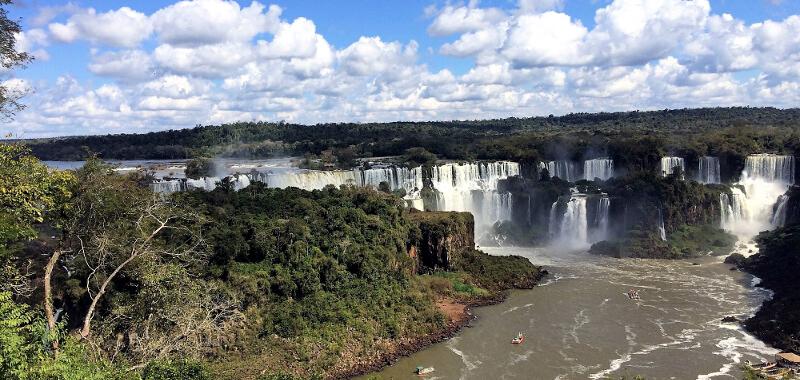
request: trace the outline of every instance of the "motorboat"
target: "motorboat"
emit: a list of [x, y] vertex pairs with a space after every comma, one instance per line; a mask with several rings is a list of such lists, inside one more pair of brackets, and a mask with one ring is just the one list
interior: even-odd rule
[[417, 376], [424, 376], [432, 373], [436, 370], [432, 367], [427, 367], [417, 366], [414, 372]]

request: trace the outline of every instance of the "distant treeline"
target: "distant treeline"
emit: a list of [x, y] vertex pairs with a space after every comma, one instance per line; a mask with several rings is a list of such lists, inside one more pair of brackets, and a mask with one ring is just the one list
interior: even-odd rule
[[[31, 140], [27, 141], [36, 156], [44, 160], [78, 160], [95, 153], [105, 159], [173, 159], [212, 156], [255, 158], [310, 154], [320, 154], [325, 151], [346, 149], [357, 157], [402, 155], [409, 148], [422, 147], [442, 158], [453, 159], [511, 159], [525, 162], [540, 159], [579, 159], [594, 156], [608, 155], [625, 160], [627, 150], [655, 150], [655, 154], [686, 153], [690, 156], [701, 154], [750, 153], [762, 150], [793, 153], [798, 151], [798, 131], [800, 127], [800, 109], [790, 109], [734, 107], [610, 113], [578, 113], [561, 116], [465, 121], [372, 123], [333, 123], [309, 125], [261, 122], [245, 122], [141, 134], [127, 134]], [[621, 167], [636, 166], [642, 163], [620, 161]]]

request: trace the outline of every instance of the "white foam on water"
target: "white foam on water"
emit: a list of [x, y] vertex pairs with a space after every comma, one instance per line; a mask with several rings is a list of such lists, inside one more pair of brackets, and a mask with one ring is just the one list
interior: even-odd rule
[[528, 360], [528, 358], [535, 352], [532, 350], [528, 350], [521, 354], [514, 353], [514, 352], [510, 353], [511, 358], [509, 362], [508, 361], [508, 366], [513, 366], [517, 364]]
[[590, 318], [586, 313], [587, 309], [582, 309], [573, 319], [574, 323], [570, 329], [569, 334], [573, 340], [576, 344], [580, 344], [580, 340], [578, 336], [578, 330], [590, 322]]
[[734, 336], [723, 339], [716, 343], [716, 347], [720, 349], [712, 353], [726, 358], [730, 362], [723, 365], [718, 371], [696, 377], [699, 380], [707, 380], [716, 377], [730, 377], [731, 370], [737, 365], [740, 364], [744, 355], [755, 357], [761, 360], [771, 357], [778, 352], [778, 350], [768, 346], [757, 338], [748, 333], [740, 326], [736, 324], [715, 323], [714, 326], [721, 329], [731, 330], [737, 332], [739, 336]]
[[482, 362], [478, 360], [470, 360], [469, 356], [462, 351], [456, 348], [455, 345], [459, 342], [459, 338], [457, 337], [448, 341], [446, 346], [454, 353], [461, 358], [462, 363], [463, 363], [465, 368], [468, 372], [476, 369]]
[[628, 324], [624, 328], [626, 335], [626, 340], [631, 347], [638, 345], [636, 341], [637, 335]]
[[589, 378], [592, 379], [600, 379], [604, 378], [608, 375], [620, 369], [623, 364], [628, 362], [632, 360], [632, 355], [629, 353], [621, 356], [620, 358], [612, 360], [608, 368], [604, 370], [590, 375]]
[[634, 355], [635, 356], [645, 355], [657, 350], [671, 347], [693, 342], [696, 338], [696, 330], [690, 329], [684, 329], [674, 340], [656, 345], [649, 345], [638, 351], [630, 351], [611, 361], [608, 368], [602, 371], [590, 375], [589, 379], [600, 379], [620, 369], [622, 365], [631, 361]]
[[516, 306], [512, 307], [505, 311], [500, 314], [502, 315], [513, 312], [519, 310], [526, 309], [531, 307], [535, 304], [531, 303], [526, 304], [521, 306]]

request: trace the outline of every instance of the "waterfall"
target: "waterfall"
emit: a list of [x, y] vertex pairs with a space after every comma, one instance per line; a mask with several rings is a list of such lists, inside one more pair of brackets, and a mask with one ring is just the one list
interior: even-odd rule
[[265, 183], [270, 187], [280, 188], [295, 187], [307, 190], [317, 190], [329, 185], [337, 187], [344, 185], [351, 185], [359, 187], [370, 187], [377, 188], [383, 182], [387, 183], [390, 189], [395, 190], [404, 189], [407, 193], [422, 188], [422, 168], [418, 167], [413, 169], [398, 167], [381, 168], [323, 171], [316, 170], [288, 171], [249, 174], [251, 180]]
[[795, 165], [794, 156], [766, 154], [748, 155], [745, 164], [745, 168], [743, 172], [743, 178], [746, 174], [747, 178], [758, 179], [769, 182], [776, 182], [790, 185], [794, 183]]
[[706, 184], [716, 184], [721, 183], [720, 168], [719, 159], [716, 157], [704, 156], [699, 158], [698, 166], [697, 181]]
[[669, 156], [671, 157], [662, 157], [660, 162], [660, 166], [661, 172], [663, 176], [667, 176], [673, 173], [675, 167], [680, 167], [683, 173], [685, 169], [684, 159], [680, 157], [675, 157]]
[[160, 193], [164, 193], [168, 194], [187, 190], [185, 182], [183, 179], [159, 179], [150, 184], [150, 188], [155, 192]]
[[440, 211], [462, 211], [471, 212], [475, 218], [476, 236], [480, 236], [485, 232], [490, 231], [492, 226], [497, 222], [510, 220], [513, 204], [513, 200], [510, 193], [499, 193], [497, 187], [499, 180], [514, 176], [519, 174], [519, 164], [505, 161], [488, 163], [444, 164], [431, 168], [431, 184], [436, 193], [436, 209]]
[[598, 199], [599, 202], [597, 211], [595, 215], [595, 223], [596, 229], [593, 238], [594, 242], [608, 239], [609, 218], [610, 200], [607, 195], [604, 195]]
[[659, 222], [658, 229], [660, 237], [662, 241], [667, 241], [666, 232], [664, 225], [663, 215], [661, 210], [659, 207], [658, 211], [659, 217]]
[[[592, 243], [607, 239], [608, 235], [610, 200], [607, 195], [595, 196], [589, 196], [585, 194], [572, 194], [562, 214], [559, 215], [558, 201], [554, 202], [550, 212], [549, 231], [552, 240], [555, 244], [569, 248], [575, 249], [588, 247]], [[595, 213], [590, 223], [588, 207], [590, 202], [597, 202], [592, 204], [592, 209]]]
[[573, 247], [585, 245], [588, 236], [587, 232], [588, 228], [587, 222], [586, 201], [586, 196], [574, 196], [569, 200], [564, 214], [561, 220], [558, 239], [563, 243]]
[[774, 212], [770, 222], [771, 225], [775, 227], [782, 227], [785, 225], [786, 217], [786, 209], [789, 198], [789, 196], [784, 194], [780, 196], [777, 203], [776, 203]]
[[601, 180], [606, 180], [614, 176], [614, 164], [612, 159], [608, 158], [598, 158], [584, 161], [584, 179], [591, 181], [598, 177]]
[[555, 239], [560, 231], [559, 224], [560, 219], [558, 213], [558, 199], [552, 204], [550, 212], [549, 217], [548, 231], [551, 239]]
[[[498, 181], [520, 174], [520, 167], [518, 163], [503, 161], [498, 162], [448, 163], [431, 167], [430, 183], [436, 195], [435, 204], [427, 207], [439, 211], [461, 211], [470, 212], [474, 215], [477, 232], [487, 230], [497, 222], [510, 220], [513, 207], [513, 200], [510, 193], [499, 193], [498, 188]], [[246, 174], [235, 174], [227, 177], [236, 191], [249, 186], [251, 182], [261, 182], [275, 188], [295, 187], [307, 190], [321, 189], [329, 185], [337, 186], [350, 185], [360, 187], [379, 187], [383, 182], [392, 190], [404, 190], [406, 194], [404, 198], [409, 207], [424, 209], [425, 205], [421, 195], [424, 183], [422, 167], [410, 168], [386, 166], [361, 169], [324, 171], [314, 170], [299, 170], [292, 168], [273, 168], [265, 172], [252, 171]], [[150, 187], [156, 192], [169, 193], [194, 189], [213, 190], [223, 179], [218, 177], [207, 177], [198, 179], [160, 179], [153, 182]]]
[[556, 177], [569, 182], [573, 182], [579, 179], [579, 175], [577, 166], [574, 162], [565, 160], [560, 160], [558, 161], [550, 161], [546, 163], [540, 162], [539, 167], [540, 171], [545, 168], [547, 169], [551, 177]]
[[770, 229], [782, 223], [782, 212], [785, 216], [785, 211], [780, 209], [785, 207], [783, 196], [787, 189], [794, 181], [794, 175], [795, 165], [793, 156], [783, 156], [768, 154], [748, 155], [740, 180], [736, 185], [731, 187], [731, 197], [724, 193], [720, 196], [721, 218], [721, 227], [744, 239], [750, 239], [761, 231]]
[[731, 231], [736, 227], [737, 223], [741, 223], [750, 220], [751, 213], [749, 211], [747, 198], [740, 188], [736, 187], [731, 187], [731, 196], [725, 193], [721, 193], [720, 197], [721, 209], [721, 228]]

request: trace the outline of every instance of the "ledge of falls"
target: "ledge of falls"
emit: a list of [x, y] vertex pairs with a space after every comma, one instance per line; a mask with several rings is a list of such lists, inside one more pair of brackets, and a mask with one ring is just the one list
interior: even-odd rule
[[498, 181], [520, 175], [520, 164], [508, 161], [491, 162], [447, 163], [426, 168], [420, 167], [409, 168], [391, 165], [385, 165], [364, 169], [322, 171], [318, 170], [286, 169], [233, 174], [227, 177], [210, 177], [198, 179], [158, 179], [151, 185], [156, 192], [169, 193], [194, 189], [213, 190], [221, 184], [225, 184], [238, 191], [255, 182], [265, 183], [269, 187], [281, 188], [294, 187], [306, 190], [318, 190], [330, 185], [338, 187], [344, 185], [379, 188], [385, 185], [389, 190], [399, 192], [410, 207], [422, 210], [471, 212], [475, 219], [475, 230], [479, 240], [491, 239], [492, 226], [497, 222], [510, 220], [514, 201], [510, 193], [498, 191]]

